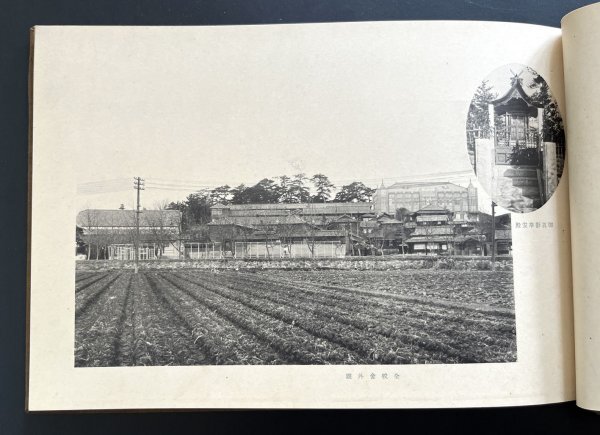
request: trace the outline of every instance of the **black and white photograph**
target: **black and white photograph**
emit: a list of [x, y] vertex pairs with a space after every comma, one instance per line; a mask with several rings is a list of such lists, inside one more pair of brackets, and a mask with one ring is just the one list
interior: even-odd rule
[[[98, 84], [90, 88], [94, 105], [86, 108], [86, 118], [95, 123], [76, 132], [86, 144], [75, 153], [77, 182], [73, 213], [76, 245], [74, 367], [229, 365], [377, 365], [499, 363], [517, 361], [511, 216], [498, 199], [490, 198], [469, 165], [469, 156], [459, 138], [464, 134], [465, 115], [452, 132], [433, 126], [449, 114], [436, 109], [440, 101], [422, 98], [418, 90], [407, 92], [407, 84], [394, 60], [365, 52], [365, 58], [350, 58], [343, 68], [329, 60], [336, 45], [319, 47], [316, 40], [303, 41], [309, 54], [287, 53], [284, 42], [257, 41], [250, 31], [251, 39], [230, 36], [230, 48], [196, 48], [194, 67], [181, 62], [174, 65], [145, 55], [145, 47], [137, 47], [137, 69], [113, 72], [111, 67], [127, 61], [128, 49], [99, 54], [107, 69], [93, 72]], [[430, 113], [428, 120], [417, 119], [417, 113]], [[102, 92], [110, 76], [111, 93]], [[282, 55], [272, 59], [273, 49]]]
[[[264, 179], [253, 185], [231, 188], [226, 185], [188, 194], [187, 198], [155, 208], [85, 209], [77, 215], [76, 332], [75, 362], [77, 366], [244, 364], [406, 364], [499, 362], [516, 360], [510, 215], [493, 216], [478, 209], [477, 188], [443, 181], [398, 182], [372, 190], [358, 180], [337, 188], [324, 173], [309, 177], [302, 173]], [[136, 178], [134, 189], [143, 195], [152, 189], [162, 193], [166, 184]]]
[[565, 164], [565, 133], [561, 114], [547, 82], [532, 68], [518, 64], [509, 64], [494, 70], [478, 87], [470, 104], [467, 122], [467, 144], [472, 165], [482, 186], [497, 204], [512, 212], [525, 213], [537, 210], [549, 200], [558, 186]]

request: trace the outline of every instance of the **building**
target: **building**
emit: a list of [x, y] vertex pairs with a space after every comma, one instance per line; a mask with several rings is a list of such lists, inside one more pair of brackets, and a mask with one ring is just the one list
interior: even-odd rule
[[235, 219], [248, 217], [287, 216], [291, 214], [301, 215], [313, 219], [326, 219], [330, 220], [341, 217], [346, 215], [356, 217], [361, 217], [366, 214], [373, 213], [373, 204], [364, 202], [337, 203], [333, 202], [327, 203], [287, 203], [265, 204], [231, 204], [229, 205], [217, 204], [211, 207], [211, 213], [212, 219], [218, 219], [222, 217], [229, 217]]
[[404, 238], [404, 222], [396, 219], [388, 214], [383, 213], [367, 218], [360, 222], [360, 235], [369, 241], [368, 245], [377, 252], [386, 254], [403, 253], [406, 246], [403, 242]]
[[[317, 251], [324, 256], [339, 256], [342, 249], [346, 255], [431, 254], [484, 255], [490, 251], [491, 224], [486, 215], [476, 210], [477, 198], [476, 188], [471, 184], [466, 188], [449, 183], [399, 183], [389, 188], [392, 193], [404, 189], [411, 194], [415, 193], [428, 204], [412, 213], [405, 203], [392, 204], [395, 213], [375, 211], [377, 207], [370, 203], [279, 204], [216, 205], [211, 209], [213, 219], [208, 225], [209, 241], [223, 247], [224, 256], [247, 256], [248, 251], [254, 257], [274, 257], [299, 256], [314, 256]], [[454, 206], [451, 211], [446, 205]], [[306, 245], [312, 245], [308, 251]], [[339, 248], [332, 249], [332, 244]]]
[[495, 231], [495, 247], [497, 255], [512, 255], [512, 236], [510, 224], [498, 225]]
[[521, 74], [512, 76], [508, 91], [488, 104], [488, 118], [489, 132], [483, 133], [484, 129], [480, 129], [479, 137], [474, 140], [474, 168], [480, 184], [498, 205], [513, 212], [528, 212], [538, 209], [548, 200], [556, 189], [563, 170], [565, 154], [564, 133], [561, 123], [545, 112], [543, 105], [536, 101], [524, 90]]
[[[87, 209], [78, 213], [76, 220], [76, 226], [81, 228], [81, 238], [87, 246], [87, 259], [112, 259], [129, 260], [135, 258], [135, 251], [134, 247], [137, 236], [136, 215], [135, 210], [123, 210]], [[144, 260], [162, 258], [179, 258], [182, 250], [180, 244], [180, 234], [181, 212], [177, 210], [144, 210], [139, 213], [139, 259]]]
[[449, 247], [453, 244], [455, 232], [454, 225], [451, 224], [452, 212], [446, 209], [433, 204], [430, 204], [414, 213], [414, 220], [416, 224], [412, 233], [406, 241], [409, 247], [410, 253], [421, 253], [425, 254], [434, 253], [444, 253], [449, 251]]
[[364, 217], [373, 215], [372, 203], [355, 202], [351, 203], [242, 204], [230, 205], [217, 204], [211, 208], [211, 221], [208, 225], [210, 242], [221, 244], [226, 256], [287, 257], [343, 256], [353, 251], [354, 244], [359, 238], [359, 226]]
[[334, 203], [316, 204], [301, 203], [297, 204], [266, 204], [216, 205], [211, 208], [211, 221], [208, 225], [210, 243], [218, 243], [225, 257], [232, 256], [238, 258], [275, 258], [298, 257], [335, 257], [344, 256], [349, 246], [349, 234], [345, 227], [347, 223], [357, 219], [349, 215], [361, 216], [372, 211], [369, 203]]
[[[410, 253], [423, 254], [485, 255], [486, 247], [485, 243], [487, 238], [483, 229], [479, 225], [479, 219], [465, 219], [461, 212], [453, 212], [447, 209], [431, 204], [414, 213], [411, 219], [414, 228], [406, 240]], [[463, 216], [460, 220], [457, 216]], [[471, 216], [470, 212], [467, 217]]]
[[[506, 165], [512, 164], [537, 166], [539, 162], [539, 148], [542, 140], [543, 120], [543, 106], [534, 102], [522, 87], [522, 80], [518, 77], [513, 77], [511, 81], [511, 87], [505, 94], [490, 102], [488, 108], [495, 132], [495, 141], [494, 156], [495, 164]], [[526, 152], [527, 148], [533, 152]]]
[[470, 182], [467, 188], [448, 182], [400, 182], [387, 187], [382, 184], [376, 191], [373, 197], [374, 210], [379, 213], [383, 212], [394, 215], [397, 211], [403, 209], [412, 213], [422, 210], [428, 206], [432, 206], [465, 216], [465, 214], [477, 214], [478, 210], [478, 203], [477, 188]]

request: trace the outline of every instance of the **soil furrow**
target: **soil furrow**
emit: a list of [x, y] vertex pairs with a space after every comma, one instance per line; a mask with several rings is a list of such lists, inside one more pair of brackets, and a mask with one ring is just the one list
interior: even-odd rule
[[108, 290], [121, 276], [121, 274], [117, 274], [94, 293], [90, 295], [87, 295], [87, 298], [81, 302], [80, 306], [76, 308], [76, 317], [82, 317], [86, 313], [88, 309], [96, 303], [102, 294]]
[[[267, 300], [288, 307], [293, 310], [300, 310], [304, 312], [310, 312], [317, 317], [328, 318], [342, 324], [368, 332], [378, 334], [393, 340], [405, 346], [417, 347], [425, 351], [443, 352], [448, 358], [456, 358], [458, 362], [466, 363], [479, 362], [479, 358], [468, 351], [462, 351], [444, 342], [430, 336], [410, 335], [399, 332], [399, 326], [382, 324], [381, 319], [384, 313], [380, 310], [372, 312], [367, 315], [363, 311], [364, 307], [354, 305], [354, 309], [344, 310], [338, 305], [331, 309], [326, 305], [318, 303], [305, 297], [285, 298], [278, 296], [276, 291], [266, 294], [257, 290], [249, 290], [257, 300]], [[401, 322], [396, 318], [396, 322], [404, 325], [406, 317]], [[233, 291], [240, 291], [233, 286], [229, 286]], [[199, 285], [200, 283], [190, 280]]]
[[132, 285], [133, 275], [129, 275], [129, 279], [124, 291], [125, 295], [121, 310], [117, 324], [117, 334], [113, 343], [113, 353], [112, 351], [114, 365], [119, 366], [125, 366], [130, 365], [131, 362], [128, 357], [130, 355], [129, 348], [131, 347], [131, 343], [128, 338], [127, 329], [127, 319], [129, 318], [132, 311], [131, 303], [132, 299], [132, 293], [131, 289]]
[[79, 285], [79, 281], [76, 286], [75, 291], [76, 294], [91, 287], [91, 286], [109, 276], [111, 274], [105, 273], [107, 274], [104, 274], [99, 277], [92, 279], [90, 279], [91, 277], [83, 279], [82, 281], [87, 281], [82, 284]]
[[[192, 283], [195, 286], [206, 292], [212, 293], [217, 297], [219, 302], [211, 301], [206, 298], [200, 299], [197, 293], [186, 289], [173, 280], [173, 276], [167, 277], [162, 277], [202, 304], [206, 304], [211, 309], [243, 328], [249, 330], [262, 339], [268, 342], [280, 352], [287, 355], [285, 359], [297, 364], [310, 364], [341, 363], [347, 361], [348, 357], [354, 361], [362, 359], [355, 355], [354, 350], [312, 332], [293, 322], [286, 321], [270, 313], [266, 310], [261, 310], [222, 295], [212, 289]], [[298, 348], [293, 345], [298, 338], [304, 340], [304, 345], [325, 346], [320, 350], [338, 358], [330, 361], [323, 360], [322, 356], [316, 355], [302, 347]], [[265, 323], [269, 318], [278, 324], [288, 324], [287, 328], [278, 327], [277, 332], [285, 334], [282, 338], [268, 332], [265, 328]], [[234, 306], [239, 306], [246, 316], [235, 316], [224, 307], [221, 301], [227, 301]], [[252, 317], [254, 311], [259, 318], [258, 325], [247, 320]], [[344, 348], [346, 356], [341, 354], [339, 347]], [[293, 333], [289, 326], [297, 328], [297, 333]], [[317, 337], [326, 342], [316, 342]], [[295, 335], [296, 340], [290, 338]], [[334, 346], [330, 350], [326, 348]]]
[[[329, 319], [322, 319], [315, 316], [310, 316], [305, 312], [301, 313], [295, 310], [287, 312], [280, 307], [270, 307], [253, 301], [245, 295], [238, 292], [234, 293], [223, 288], [207, 287], [206, 283], [200, 284], [188, 281], [192, 284], [230, 300], [240, 303], [250, 309], [275, 318], [300, 329], [311, 335], [320, 338], [357, 353], [363, 357], [366, 363], [379, 363], [384, 356], [382, 349], [391, 349], [395, 347], [386, 338], [366, 331], [360, 331], [353, 327], [345, 328]], [[398, 355], [386, 357], [398, 363], [403, 362], [410, 362], [410, 355], [404, 352]], [[180, 279], [185, 279], [175, 274]]]

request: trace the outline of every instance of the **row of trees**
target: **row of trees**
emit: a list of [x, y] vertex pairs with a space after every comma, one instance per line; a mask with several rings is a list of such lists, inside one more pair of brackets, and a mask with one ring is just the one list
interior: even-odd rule
[[375, 191], [362, 183], [356, 181], [340, 187], [335, 194], [336, 187], [325, 174], [316, 174], [309, 178], [303, 172], [292, 176], [283, 175], [275, 178], [264, 178], [254, 185], [249, 186], [242, 184], [236, 187], [226, 185], [190, 194], [184, 201], [172, 202], [166, 208], [182, 211], [183, 225], [188, 228], [193, 225], [204, 224], [210, 221], [210, 208], [217, 204], [245, 204], [260, 203], [265, 204], [288, 203], [303, 203], [312, 202], [316, 203], [337, 202], [370, 202]]

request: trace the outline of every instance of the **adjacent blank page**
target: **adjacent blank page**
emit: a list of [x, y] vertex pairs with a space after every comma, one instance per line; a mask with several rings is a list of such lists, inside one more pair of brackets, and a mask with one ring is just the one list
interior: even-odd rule
[[600, 75], [600, 3], [571, 12], [562, 20], [566, 100], [568, 116], [567, 123], [567, 135], [569, 151], [572, 251], [575, 324], [577, 403], [584, 408], [600, 410], [600, 277], [599, 273], [600, 257], [600, 227], [597, 219], [600, 208], [600, 185], [598, 181], [600, 165], [600, 86], [598, 82]]

